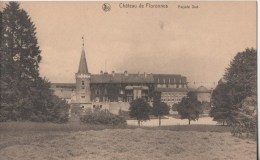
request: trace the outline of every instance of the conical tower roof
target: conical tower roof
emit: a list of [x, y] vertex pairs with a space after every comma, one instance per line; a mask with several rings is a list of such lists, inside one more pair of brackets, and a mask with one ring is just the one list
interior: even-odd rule
[[84, 47], [82, 50], [79, 66], [78, 71], [78, 73], [83, 74], [88, 74], [88, 71], [86, 59]]

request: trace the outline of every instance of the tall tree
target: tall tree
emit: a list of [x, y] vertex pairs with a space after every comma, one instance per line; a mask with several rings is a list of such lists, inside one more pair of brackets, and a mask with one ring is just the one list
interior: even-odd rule
[[169, 106], [165, 103], [164, 102], [160, 102], [158, 103], [154, 103], [152, 110], [153, 108], [153, 115], [157, 117], [158, 117], [159, 121], [159, 126], [161, 126], [161, 120], [162, 116], [167, 115], [169, 115], [169, 110], [170, 110]]
[[2, 28], [0, 52], [0, 69], [1, 73], [0, 80], [1, 90], [0, 95], [0, 121], [13, 120], [50, 120], [52, 119], [47, 117], [51, 115], [50, 113], [59, 107], [53, 103], [55, 100], [50, 89], [50, 84], [39, 76], [39, 63], [41, 60], [40, 51], [36, 35], [36, 28], [26, 11], [20, 8], [19, 3], [15, 2], [9, 2], [3, 10], [2, 19]]
[[242, 107], [242, 101], [248, 97], [255, 97], [257, 92], [257, 83], [256, 79], [257, 71], [257, 55], [256, 50], [252, 48], [253, 49], [247, 49], [242, 52], [238, 52], [237, 54], [231, 62], [229, 66], [226, 70], [223, 79], [225, 83], [219, 84], [213, 93], [212, 97], [212, 101], [215, 106], [213, 106], [213, 110], [211, 112], [214, 119], [218, 119], [215, 114], [213, 114], [214, 110], [218, 110], [222, 108], [222, 110], [228, 110], [228, 113], [219, 114], [218, 116], [223, 116], [227, 118], [232, 122], [236, 121], [236, 119]]
[[3, 64], [4, 69], [4, 73], [8, 71], [8, 74], [14, 76], [11, 78], [15, 77], [20, 80], [24, 78], [28, 78], [29, 80], [36, 81], [39, 77], [39, 65], [38, 65], [41, 60], [41, 56], [40, 55], [41, 51], [39, 49], [38, 42], [36, 36], [36, 28], [32, 21], [27, 12], [19, 7], [19, 3], [15, 2], [9, 2], [3, 12], [2, 25], [3, 23], [1, 49], [3, 58], [5, 58], [1, 60], [5, 62]]
[[155, 93], [153, 104], [152, 111], [154, 116], [158, 117], [159, 121], [159, 126], [161, 126], [161, 117], [165, 115], [169, 115], [169, 111], [170, 109], [168, 105], [166, 103], [162, 102], [161, 103], [160, 93]]
[[129, 114], [131, 118], [136, 118], [138, 121], [138, 126], [140, 126], [140, 122], [143, 121], [148, 120], [150, 119], [149, 115], [151, 108], [151, 107], [144, 99], [140, 98], [135, 100], [130, 103], [130, 107], [129, 110], [130, 110]]
[[239, 132], [248, 130], [251, 132], [255, 132], [256, 128], [256, 123], [257, 119], [256, 112], [257, 105], [256, 101], [257, 93], [257, 54], [256, 50], [252, 48], [250, 49], [246, 48], [244, 52], [238, 52], [226, 70], [223, 79], [224, 83], [219, 83], [212, 95], [212, 103], [213, 107], [210, 112], [210, 116], [211, 116], [217, 121], [227, 122], [234, 127], [234, 131], [238, 131]]
[[231, 89], [231, 93], [232, 107], [231, 118], [234, 129], [239, 128], [240, 132], [248, 131], [254, 134], [253, 132], [257, 127], [255, 122], [257, 121], [257, 117], [255, 114], [257, 107], [256, 99], [257, 95], [257, 51], [251, 47], [251, 49], [247, 48], [242, 52], [238, 52], [237, 54], [231, 62], [225, 73], [224, 78], [226, 80], [227, 84]]
[[9, 2], [6, 6], [3, 11], [2, 21], [1, 48], [1, 89], [3, 89], [3, 92], [1, 92], [1, 112], [1, 117], [6, 116], [10, 119], [18, 120], [16, 119], [21, 116], [21, 112], [27, 108], [31, 107], [31, 103], [32, 102], [28, 101], [30, 93], [30, 89], [32, 85], [36, 85], [36, 83], [39, 77], [38, 64], [41, 59], [40, 52], [36, 36], [35, 27], [27, 13], [19, 7], [19, 3], [15, 2]]
[[227, 124], [231, 122], [231, 113], [234, 108], [233, 107], [232, 102], [231, 91], [229, 86], [221, 80], [220, 80], [217, 86], [213, 91], [211, 99], [212, 107], [209, 114], [212, 118], [213, 116], [213, 120], [219, 122], [223, 124], [223, 126], [226, 122]]
[[191, 91], [189, 92], [188, 92], [187, 96], [182, 98], [182, 101], [179, 103], [178, 104], [177, 109], [178, 113], [181, 117], [181, 119], [188, 119], [189, 121], [189, 126], [191, 120], [197, 120], [199, 119], [199, 115], [204, 111], [202, 111], [201, 102], [197, 100], [197, 96], [195, 92]]
[[241, 102], [244, 99], [249, 96], [256, 95], [257, 91], [257, 54], [255, 49], [251, 48], [252, 49], [246, 49], [246, 50], [242, 52], [238, 52], [237, 54], [231, 62], [229, 66], [226, 70], [224, 75], [224, 79], [227, 83], [227, 85], [231, 87], [232, 90], [233, 104], [237, 104]]

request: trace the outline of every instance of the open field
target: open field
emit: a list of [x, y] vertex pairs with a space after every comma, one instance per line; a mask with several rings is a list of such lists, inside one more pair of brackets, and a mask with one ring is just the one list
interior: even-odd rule
[[99, 125], [67, 124], [34, 123], [24, 122], [16, 123], [14, 122], [8, 122], [4, 123], [0, 123], [0, 157], [5, 160], [12, 159], [45, 159], [56, 160], [60, 159], [85, 160], [85, 159], [108, 160], [134, 159], [139, 160], [173, 160], [223, 160], [256, 160], [256, 141], [247, 139], [240, 139], [230, 136], [229, 128], [225, 126], [205, 125], [183, 125], [155, 127], [144, 127], [140, 128], [127, 126], [115, 127], [111, 127]]

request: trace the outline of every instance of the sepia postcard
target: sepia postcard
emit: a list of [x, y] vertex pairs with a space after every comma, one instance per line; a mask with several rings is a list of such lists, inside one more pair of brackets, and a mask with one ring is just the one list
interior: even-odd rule
[[0, 3], [1, 18], [0, 79], [1, 90], [0, 109], [0, 159], [79, 160], [174, 160], [258, 160], [257, 68], [257, 1], [90, 1], [6, 1]]

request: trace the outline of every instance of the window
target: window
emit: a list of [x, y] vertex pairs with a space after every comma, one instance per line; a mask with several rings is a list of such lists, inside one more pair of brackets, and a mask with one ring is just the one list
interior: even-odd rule
[[85, 89], [84, 85], [82, 88], [81, 86], [81, 89]]
[[98, 96], [100, 94], [100, 90], [99, 89], [95, 89], [97, 90], [95, 91]]
[[84, 85], [84, 81], [82, 81], [82, 85]]
[[81, 106], [82, 109], [84, 109], [84, 106]]
[[81, 96], [82, 99], [86, 98], [84, 97], [86, 96]]

